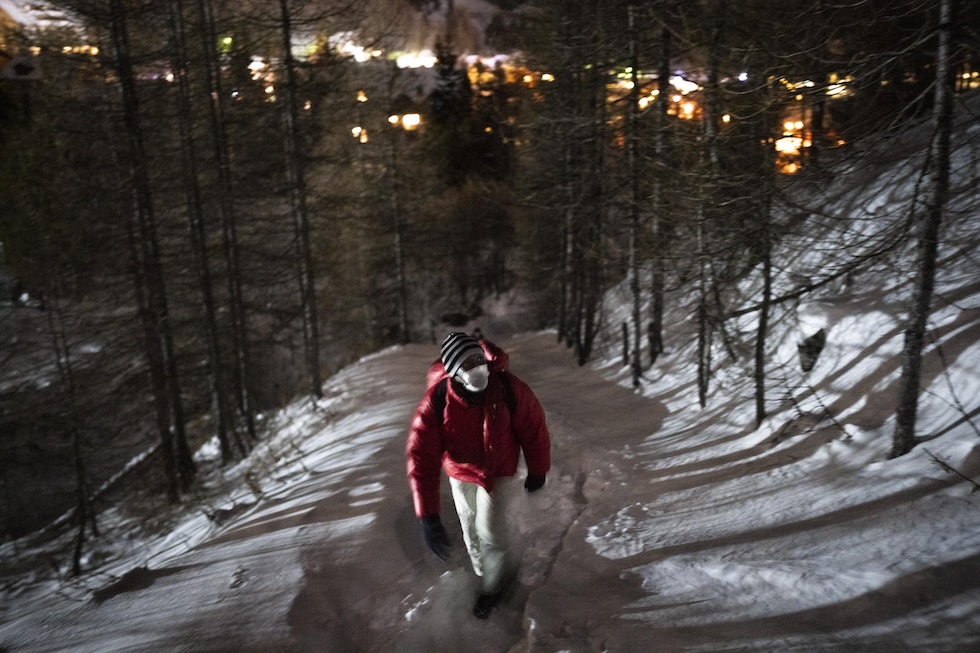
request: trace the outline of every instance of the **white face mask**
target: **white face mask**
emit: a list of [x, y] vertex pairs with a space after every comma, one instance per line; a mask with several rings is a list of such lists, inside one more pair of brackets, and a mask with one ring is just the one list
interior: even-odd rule
[[458, 379], [466, 389], [472, 392], [481, 392], [487, 388], [489, 376], [488, 364], [482, 364], [465, 371], [461, 369], [457, 374]]

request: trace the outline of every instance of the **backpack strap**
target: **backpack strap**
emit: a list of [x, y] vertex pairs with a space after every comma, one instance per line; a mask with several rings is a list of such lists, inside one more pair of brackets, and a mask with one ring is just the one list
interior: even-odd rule
[[440, 420], [444, 420], [444, 412], [446, 400], [448, 377], [444, 377], [436, 383], [433, 392], [431, 402], [434, 413], [440, 416]]
[[509, 372], [501, 372], [499, 376], [502, 382], [504, 395], [504, 400], [512, 416], [516, 414], [517, 404]]

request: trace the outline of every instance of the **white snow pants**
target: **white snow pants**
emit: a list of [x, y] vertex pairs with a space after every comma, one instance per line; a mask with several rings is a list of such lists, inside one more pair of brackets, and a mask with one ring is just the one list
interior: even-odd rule
[[495, 593], [501, 590], [504, 579], [510, 574], [515, 572], [521, 556], [520, 521], [525, 499], [522, 485], [518, 476], [497, 478], [491, 493], [476, 484], [466, 483], [450, 477], [450, 483], [466, 546], [474, 571], [482, 580], [482, 592]]

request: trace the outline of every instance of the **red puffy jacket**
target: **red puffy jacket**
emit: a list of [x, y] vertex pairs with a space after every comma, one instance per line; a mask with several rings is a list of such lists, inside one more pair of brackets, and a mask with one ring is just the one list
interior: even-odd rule
[[470, 404], [460, 393], [458, 382], [447, 381], [444, 415], [436, 415], [432, 404], [435, 385], [430, 386], [417, 408], [410, 430], [406, 447], [408, 476], [417, 516], [439, 515], [440, 509], [440, 465], [449, 476], [464, 482], [475, 483], [492, 492], [495, 479], [516, 475], [520, 452], [523, 451], [529, 474], [542, 475], [550, 470], [550, 440], [543, 409], [529, 386], [513, 375], [509, 375], [516, 406], [516, 414], [511, 415], [504, 396], [503, 384], [498, 373], [491, 373], [482, 406]]

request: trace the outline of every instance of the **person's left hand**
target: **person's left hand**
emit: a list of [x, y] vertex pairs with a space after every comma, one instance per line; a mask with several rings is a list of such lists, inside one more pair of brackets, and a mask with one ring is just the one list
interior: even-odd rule
[[525, 481], [524, 486], [528, 493], [532, 493], [542, 488], [545, 483], [546, 478], [546, 474], [529, 474]]
[[449, 556], [450, 543], [448, 534], [441, 521], [439, 515], [431, 515], [420, 518], [420, 523], [422, 528], [424, 541], [430, 550], [438, 557], [443, 560], [447, 560]]

